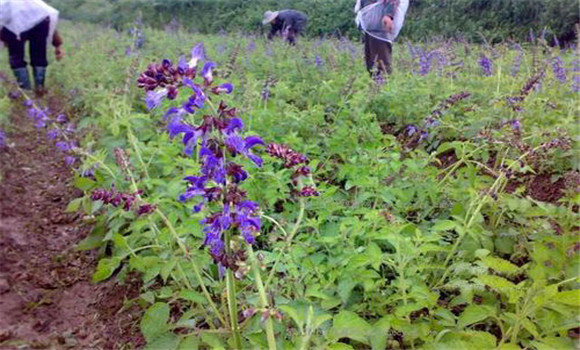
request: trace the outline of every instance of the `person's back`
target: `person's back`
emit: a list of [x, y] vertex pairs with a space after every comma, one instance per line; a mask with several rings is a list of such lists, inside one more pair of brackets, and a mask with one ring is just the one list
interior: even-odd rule
[[282, 34], [290, 44], [295, 44], [297, 35], [301, 33], [305, 28], [307, 23], [307, 16], [302, 12], [295, 10], [287, 9], [279, 11], [265, 11], [263, 24], [271, 23], [271, 29], [267, 37], [271, 39], [278, 34]]

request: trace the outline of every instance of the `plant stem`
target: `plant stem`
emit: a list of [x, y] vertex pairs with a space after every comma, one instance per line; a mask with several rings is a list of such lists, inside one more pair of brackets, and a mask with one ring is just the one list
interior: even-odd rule
[[180, 239], [175, 229], [167, 217], [158, 209], [154, 210], [162, 219], [170, 231], [172, 235], [177, 243], [180, 249], [183, 253], [187, 261], [191, 263], [192, 269], [204, 295], [206, 298], [211, 308], [224, 326], [228, 324], [227, 323], [217, 308], [212, 299], [204, 283], [201, 275], [200, 270], [196, 263], [194, 259], [191, 258], [186, 246], [184, 244]]
[[[226, 277], [226, 281], [228, 309], [229, 312], [231, 328], [233, 336], [234, 344], [235, 349], [242, 350], [242, 344], [238, 321], [238, 314], [236, 296], [235, 283], [233, 271], [229, 268], [227, 268]], [[225, 236], [225, 240], [226, 253], [230, 254], [230, 233], [226, 231]]]
[[291, 244], [293, 238], [297, 232], [303, 219], [305, 210], [305, 203], [303, 197], [300, 200], [300, 210], [296, 221], [292, 230], [289, 235], [286, 236], [286, 244], [279, 252], [277, 256], [274, 264], [267, 279], [265, 284], [266, 288], [270, 285], [276, 270], [276, 268], [281, 258], [283, 252], [289, 248]]
[[[260, 299], [261, 307], [264, 309], [269, 309], [268, 301], [265, 290], [264, 285], [262, 281], [258, 261], [254, 252], [251, 244], [248, 244], [248, 249], [251, 263], [251, 267], [254, 273], [254, 278], [256, 286], [258, 290]], [[265, 322], [266, 333], [267, 337], [268, 345], [269, 350], [276, 350], [276, 341], [273, 326], [273, 322], [271, 316], [269, 315]]]

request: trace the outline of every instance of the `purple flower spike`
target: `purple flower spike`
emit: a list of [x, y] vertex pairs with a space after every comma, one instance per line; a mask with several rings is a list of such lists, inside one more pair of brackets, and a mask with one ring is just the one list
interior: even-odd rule
[[168, 91], [167, 89], [161, 89], [163, 90], [155, 91], [151, 91], [147, 92], [146, 99], [145, 99], [147, 106], [148, 110], [151, 110], [155, 108], [162, 102], [165, 97], [167, 97]]
[[485, 76], [492, 76], [493, 72], [493, 63], [486, 55], [482, 53], [478, 62], [481, 68], [484, 75]]
[[191, 58], [188, 64], [189, 68], [195, 68], [199, 62], [205, 58], [205, 51], [203, 43], [199, 43], [193, 47], [191, 51]]

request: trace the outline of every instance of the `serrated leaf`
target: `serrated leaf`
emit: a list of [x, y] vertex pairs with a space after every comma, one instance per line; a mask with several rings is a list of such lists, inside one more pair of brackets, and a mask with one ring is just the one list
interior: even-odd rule
[[580, 307], [580, 290], [570, 290], [568, 291], [564, 291], [556, 293], [553, 300], [557, 302], [562, 303], [567, 305], [571, 305], [576, 307]]
[[168, 323], [170, 312], [170, 308], [168, 304], [160, 302], [157, 302], [148, 308], [141, 320], [140, 325], [141, 331], [148, 342], [151, 342], [164, 333], [167, 332], [168, 328], [167, 321]]
[[485, 264], [485, 265], [493, 270], [504, 274], [511, 275], [515, 274], [519, 271], [519, 267], [512, 263], [506, 260], [496, 257], [488, 256], [480, 260]]
[[458, 328], [462, 329], [468, 326], [482, 321], [495, 314], [495, 310], [491, 307], [486, 305], [468, 305], [459, 317], [457, 325]]
[[499, 291], [506, 291], [515, 288], [515, 284], [514, 284], [510, 281], [502, 277], [491, 275], [482, 275], [477, 278], [480, 282], [490, 287]]
[[337, 340], [341, 338], [349, 338], [360, 342], [369, 346], [368, 336], [373, 328], [363, 319], [353, 312], [343, 310], [333, 318], [333, 325], [329, 333], [330, 338]]

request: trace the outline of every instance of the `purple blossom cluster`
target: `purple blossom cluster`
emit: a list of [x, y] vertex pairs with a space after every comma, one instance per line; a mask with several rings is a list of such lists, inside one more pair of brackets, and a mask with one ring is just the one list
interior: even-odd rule
[[306, 197], [319, 196], [319, 193], [313, 185], [301, 185], [300, 179], [304, 177], [309, 177], [311, 174], [311, 169], [307, 166], [309, 162], [308, 158], [302, 154], [295, 151], [286, 145], [281, 144], [271, 143], [266, 147], [266, 153], [275, 158], [282, 160], [285, 168], [293, 170], [292, 179], [293, 186], [302, 186], [294, 190], [294, 194], [300, 197]]
[[78, 147], [77, 142], [71, 139], [75, 132], [75, 125], [69, 121], [65, 114], [57, 114], [55, 117], [49, 109], [40, 107], [31, 100], [27, 100], [23, 103], [27, 108], [27, 115], [35, 124], [36, 128], [39, 130], [45, 130], [47, 138], [55, 144], [56, 148], [60, 150], [64, 155], [64, 160], [67, 165], [71, 166], [76, 163], [76, 158], [73, 153], [74, 149]]
[[566, 72], [562, 58], [558, 56], [557, 56], [553, 58], [552, 63], [553, 72], [556, 79], [562, 83], [564, 83], [567, 81]]
[[520, 112], [523, 110], [521, 104], [525, 99], [531, 92], [533, 90], [537, 88], [541, 82], [541, 80], [546, 72], [542, 71], [537, 74], [529, 78], [525, 84], [520, 91], [520, 94], [516, 96], [510, 96], [505, 99], [507, 103], [512, 109], [512, 110], [516, 112]]
[[156, 208], [154, 204], [144, 203], [136, 204], [140, 201], [139, 198], [140, 192], [133, 194], [119, 192], [114, 189], [108, 190], [100, 188], [93, 190], [91, 195], [92, 201], [101, 201], [107, 205], [111, 205], [115, 207], [120, 207], [127, 211], [135, 210], [139, 216], [152, 213]]
[[514, 77], [518, 74], [520, 69], [521, 63], [523, 56], [523, 50], [521, 46], [522, 45], [517, 44], [516, 43], [515, 48], [518, 52], [517, 56], [515, 57], [514, 61], [510, 70], [510, 75]]
[[478, 60], [478, 64], [480, 65], [482, 72], [484, 76], [492, 76], [493, 74], [493, 63], [491, 59], [487, 57], [483, 52]]
[[[254, 244], [261, 229], [258, 203], [248, 199], [246, 193], [241, 187], [242, 183], [248, 179], [249, 175], [243, 163], [247, 161], [257, 167], [262, 167], [263, 159], [254, 151], [256, 147], [266, 145], [258, 135], [244, 136], [244, 122], [238, 115], [236, 108], [231, 108], [222, 100], [216, 108], [212, 102], [212, 98], [223, 93], [228, 94], [234, 90], [230, 83], [218, 84], [214, 83], [213, 70], [217, 66], [212, 62], [205, 60], [201, 74], [197, 75], [197, 65], [204, 59], [202, 43], [193, 47], [191, 60], [186, 64], [183, 58], [176, 69], [167, 59], [160, 65], [151, 66], [140, 76], [139, 86], [147, 91], [147, 105], [156, 107], [165, 99], [173, 99], [177, 94], [178, 87], [189, 92], [190, 96], [183, 104], [168, 109], [164, 117], [167, 122], [167, 130], [171, 139], [179, 137], [184, 147], [184, 153], [190, 157], [196, 152], [200, 167], [200, 173], [183, 178], [187, 183], [187, 188], [177, 199], [184, 203], [196, 199], [193, 212], [205, 211], [206, 215], [201, 221], [205, 237], [204, 244], [209, 250], [212, 257], [220, 269], [227, 268], [237, 272], [243, 269], [245, 257], [243, 250], [227, 244], [226, 236], [232, 233], [231, 243], [244, 240], [249, 244]], [[187, 116], [206, 109], [209, 104], [213, 113], [203, 115], [197, 124], [188, 121]]]

